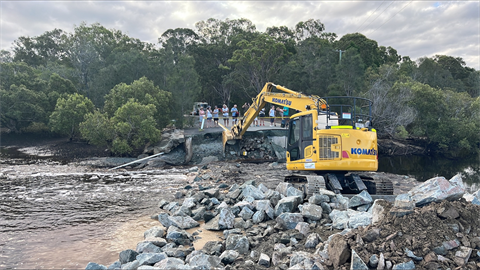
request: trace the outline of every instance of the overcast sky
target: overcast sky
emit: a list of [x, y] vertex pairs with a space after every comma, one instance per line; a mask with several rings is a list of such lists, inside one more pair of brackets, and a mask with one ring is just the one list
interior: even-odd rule
[[84, 22], [88, 24], [99, 23], [106, 28], [120, 30], [131, 37], [155, 44], [165, 30], [177, 28], [190, 28], [195, 30], [195, 22], [213, 18], [222, 20], [243, 18], [250, 19], [259, 31], [265, 31], [266, 27], [281, 26], [294, 27], [298, 22], [310, 19], [318, 19], [325, 25], [326, 31], [336, 33], [339, 38], [346, 34], [358, 32], [378, 42], [379, 46], [390, 46], [396, 49], [401, 56], [409, 56], [414, 60], [424, 56], [431, 57], [437, 54], [443, 54], [463, 58], [469, 67], [480, 70], [480, 1], [353, 1], [206, 1], [34, 1], [0, 1], [1, 49], [10, 50], [14, 40], [21, 36], [37, 36], [56, 28], [73, 33], [73, 28]]

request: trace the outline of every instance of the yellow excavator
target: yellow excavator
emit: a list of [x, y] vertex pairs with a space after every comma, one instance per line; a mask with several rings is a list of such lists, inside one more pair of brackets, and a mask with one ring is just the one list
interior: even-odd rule
[[[393, 195], [393, 185], [390, 181], [374, 179], [358, 173], [378, 170], [378, 151], [376, 130], [371, 126], [372, 119], [371, 112], [372, 102], [367, 99], [356, 97], [327, 97], [323, 98], [313, 95], [305, 95], [269, 82], [262, 89], [238, 123], [228, 129], [222, 126], [224, 130], [222, 136], [224, 151], [228, 140], [241, 140], [245, 132], [267, 103], [289, 108], [297, 111], [289, 119], [286, 149], [286, 167], [292, 173], [286, 176], [285, 180], [294, 183], [304, 183], [301, 187], [307, 196], [317, 192], [319, 188], [326, 188], [337, 193], [354, 194], [366, 190], [371, 194], [384, 195]], [[274, 88], [282, 92], [273, 92]]]

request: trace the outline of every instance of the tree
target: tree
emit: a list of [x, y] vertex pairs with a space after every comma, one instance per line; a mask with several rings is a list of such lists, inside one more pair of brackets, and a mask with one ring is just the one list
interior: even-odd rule
[[379, 69], [379, 74], [371, 74], [369, 80], [369, 88], [366, 94], [366, 97], [373, 101], [372, 113], [373, 117], [372, 121], [379, 133], [380, 134], [386, 134], [394, 138], [398, 129], [404, 130], [416, 119], [416, 112], [409, 104], [413, 96], [413, 94], [409, 84], [396, 83], [397, 79], [397, 70], [395, 66], [389, 65], [382, 65]]
[[161, 90], [145, 77], [143, 77], [129, 85], [122, 83], [115, 86], [105, 98], [105, 102], [104, 109], [109, 117], [113, 117], [117, 110], [125, 104], [131, 99], [132, 99], [142, 105], [146, 105], [153, 104], [156, 112], [154, 118], [156, 121], [158, 127], [164, 127], [170, 122], [170, 106], [172, 94], [166, 91]]
[[111, 148], [111, 143], [115, 137], [115, 133], [114, 131], [112, 122], [106, 113], [102, 113], [98, 110], [96, 110], [92, 113], [87, 113], [84, 117], [84, 121], [79, 124], [79, 130], [83, 139], [87, 140], [91, 144], [102, 146], [106, 146]]
[[31, 125], [35, 123], [45, 123], [47, 114], [44, 108], [48, 107], [48, 101], [45, 93], [31, 90], [24, 85], [19, 86], [12, 84], [7, 90], [0, 88], [1, 126], [9, 129], [14, 132], [20, 132], [26, 129]]
[[147, 143], [154, 143], [159, 140], [161, 133], [156, 127], [156, 122], [154, 118], [155, 112], [156, 110], [154, 104], [144, 105], [140, 104], [131, 99], [116, 111], [114, 117], [111, 119], [115, 133], [115, 137], [112, 142], [112, 152], [119, 154], [129, 154], [135, 151], [142, 150]]
[[349, 48], [343, 55], [340, 63], [336, 67], [336, 80], [337, 92], [330, 92], [329, 95], [339, 95], [354, 96], [360, 92], [363, 79], [364, 69], [364, 64], [362, 60], [361, 56], [355, 48]]
[[336, 47], [341, 50], [346, 51], [351, 48], [355, 48], [359, 54], [365, 66], [364, 67], [365, 69], [369, 67], [379, 67], [382, 63], [382, 57], [378, 47], [378, 43], [376, 41], [369, 39], [365, 36], [359, 33], [355, 33], [351, 34], [346, 34], [336, 42]]
[[255, 97], [261, 90], [266, 82], [273, 81], [281, 68], [288, 58], [289, 54], [286, 49], [284, 44], [263, 33], [251, 42], [245, 41], [241, 41], [238, 45], [241, 49], [236, 50], [229, 62], [234, 68], [233, 75], [245, 91], [250, 97]]
[[31, 66], [36, 67], [47, 64], [49, 62], [64, 61], [64, 53], [65, 33], [60, 29], [55, 29], [51, 31], [47, 31], [43, 34], [37, 37], [20, 37], [14, 41], [14, 61], [24, 62]]
[[77, 93], [66, 96], [68, 98], [59, 98], [55, 107], [54, 112], [50, 116], [49, 125], [52, 131], [60, 134], [69, 136], [70, 140], [78, 138], [80, 134], [79, 129], [79, 124], [84, 121], [84, 116], [88, 113], [92, 113], [94, 110], [94, 106], [92, 102], [87, 98]]

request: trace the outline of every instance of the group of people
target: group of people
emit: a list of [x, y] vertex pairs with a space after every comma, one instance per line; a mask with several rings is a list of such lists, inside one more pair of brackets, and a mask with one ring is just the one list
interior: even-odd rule
[[[238, 118], [240, 114], [236, 104], [230, 109], [224, 104], [221, 109], [216, 106], [212, 109], [209, 105], [205, 110], [202, 106], [199, 111], [199, 120], [202, 125], [203, 120], [206, 119], [205, 128], [218, 127], [219, 115], [221, 115], [224, 122], [224, 126], [229, 126], [229, 117], [231, 112], [232, 121], [232, 125], [238, 124]], [[276, 108], [272, 105], [268, 115], [270, 118], [270, 126], [276, 126], [275, 121], [275, 116], [277, 111], [281, 113], [282, 121], [284, 116], [288, 116], [288, 107], [280, 108]], [[258, 117], [254, 118], [254, 126], [265, 126], [265, 116], [266, 118], [265, 107], [259, 113]], [[246, 111], [250, 107], [250, 103], [246, 103], [241, 107]]]

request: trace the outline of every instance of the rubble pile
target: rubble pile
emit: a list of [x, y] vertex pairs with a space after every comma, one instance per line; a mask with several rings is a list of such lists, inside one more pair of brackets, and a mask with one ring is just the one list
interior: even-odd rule
[[[156, 217], [160, 224], [145, 232], [143, 241], [138, 244], [135, 250], [129, 249], [121, 252], [118, 260], [108, 267], [90, 262], [85, 269], [313, 269], [477, 269], [480, 265], [480, 206], [476, 205], [480, 192], [467, 195], [459, 175], [450, 180], [440, 177], [433, 178], [405, 193], [398, 195], [393, 203], [382, 200], [375, 200], [365, 191], [350, 198], [322, 189], [306, 199], [304, 193], [289, 183], [281, 182], [273, 190], [252, 180], [230, 186], [221, 184], [213, 188], [189, 189], [176, 197], [181, 201], [160, 201], [161, 212]], [[193, 243], [204, 229], [223, 233], [223, 237], [217, 241], [209, 241], [200, 250], [195, 250]], [[189, 233], [193, 228], [199, 228], [193, 233]]]

